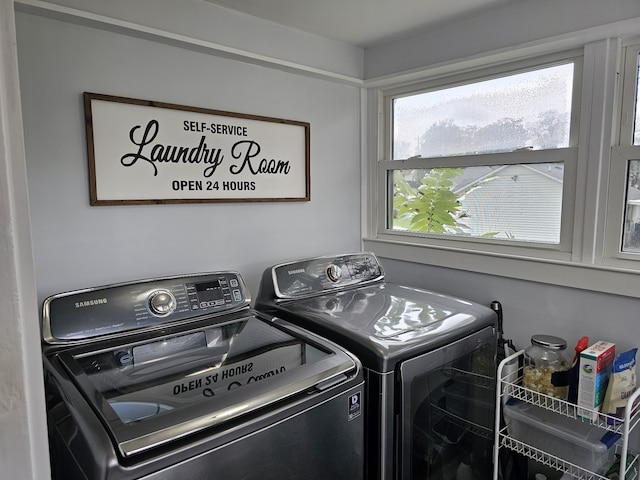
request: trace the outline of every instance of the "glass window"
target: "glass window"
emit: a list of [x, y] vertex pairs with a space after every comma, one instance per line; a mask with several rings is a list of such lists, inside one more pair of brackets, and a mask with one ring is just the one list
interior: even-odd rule
[[569, 136], [573, 78], [573, 64], [565, 64], [493, 79], [411, 95], [393, 100], [393, 159], [399, 159], [417, 156], [430, 157], [506, 152], [522, 148], [538, 149], [559, 148], [569, 146]]
[[390, 161], [383, 162], [388, 189], [385, 224], [389, 231], [431, 236], [441, 235], [497, 241], [527, 242], [560, 245], [561, 239], [565, 162], [570, 158], [572, 107], [574, 95], [575, 62], [569, 62], [467, 83], [393, 96], [389, 99], [391, 123], [390, 136]]
[[606, 247], [608, 260], [619, 265], [619, 261], [640, 260], [640, 96], [638, 92], [640, 73], [640, 45], [633, 45], [626, 48], [623, 74], [620, 131], [620, 143], [612, 149], [609, 186], [607, 240]]
[[640, 253], [640, 160], [628, 160], [627, 177], [626, 202], [623, 236], [622, 252], [636, 253]]
[[536, 242], [559, 243], [564, 169], [563, 163], [529, 164], [460, 167], [444, 167], [428, 169], [394, 170], [394, 175], [392, 228], [397, 230]]
[[[622, 245], [622, 252], [636, 254], [640, 254], [640, 160], [632, 159], [628, 159], [626, 171], [627, 173], [626, 183], [625, 206]], [[630, 49], [632, 57], [632, 61], [628, 66], [629, 71], [626, 75], [631, 89], [635, 92], [633, 96], [633, 133], [632, 144], [635, 146], [640, 145], [640, 115], [638, 87], [640, 76], [640, 55], [637, 51], [638, 47]]]

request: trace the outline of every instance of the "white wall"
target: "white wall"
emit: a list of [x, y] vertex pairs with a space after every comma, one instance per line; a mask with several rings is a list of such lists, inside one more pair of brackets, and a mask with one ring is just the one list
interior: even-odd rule
[[[137, 38], [30, 14], [17, 12], [18, 49], [36, 274], [39, 298], [65, 290], [146, 277], [225, 269], [239, 269], [255, 295], [260, 274], [265, 267], [285, 259], [359, 249], [360, 194], [359, 190], [360, 88], [293, 74]], [[82, 99], [84, 91], [311, 122], [311, 202], [165, 205], [89, 207], [88, 174]]]

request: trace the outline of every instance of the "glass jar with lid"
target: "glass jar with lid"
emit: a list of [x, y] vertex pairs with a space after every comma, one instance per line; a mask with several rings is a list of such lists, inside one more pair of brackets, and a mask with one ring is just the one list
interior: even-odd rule
[[568, 344], [563, 338], [547, 335], [532, 335], [531, 340], [531, 345], [526, 349], [524, 354], [523, 383], [525, 387], [533, 391], [561, 399], [566, 400], [568, 395], [569, 373], [571, 360], [566, 350]]

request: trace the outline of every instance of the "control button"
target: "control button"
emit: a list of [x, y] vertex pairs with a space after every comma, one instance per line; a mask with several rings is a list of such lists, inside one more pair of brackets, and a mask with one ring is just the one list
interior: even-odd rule
[[176, 301], [173, 295], [168, 290], [159, 290], [152, 293], [149, 297], [148, 302], [149, 310], [153, 315], [162, 317], [167, 316], [175, 310], [176, 306]]
[[337, 282], [341, 279], [343, 274], [341, 268], [334, 264], [332, 264], [327, 267], [326, 272], [327, 278], [332, 282]]
[[242, 296], [240, 290], [233, 290], [233, 294], [234, 300], [238, 302], [242, 301]]
[[133, 356], [127, 351], [120, 351], [114, 354], [117, 365], [124, 367], [125, 366], [131, 365], [133, 362]]

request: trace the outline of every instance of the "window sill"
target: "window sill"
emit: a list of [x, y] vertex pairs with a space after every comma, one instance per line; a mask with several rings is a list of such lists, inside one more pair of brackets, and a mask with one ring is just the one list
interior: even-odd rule
[[640, 298], [640, 271], [610, 266], [590, 264], [580, 264], [575, 262], [480, 252], [454, 248], [435, 247], [395, 240], [371, 238], [363, 238], [364, 249], [373, 252], [380, 257], [460, 270], [469, 271], [548, 284], [582, 289], [611, 294]]

